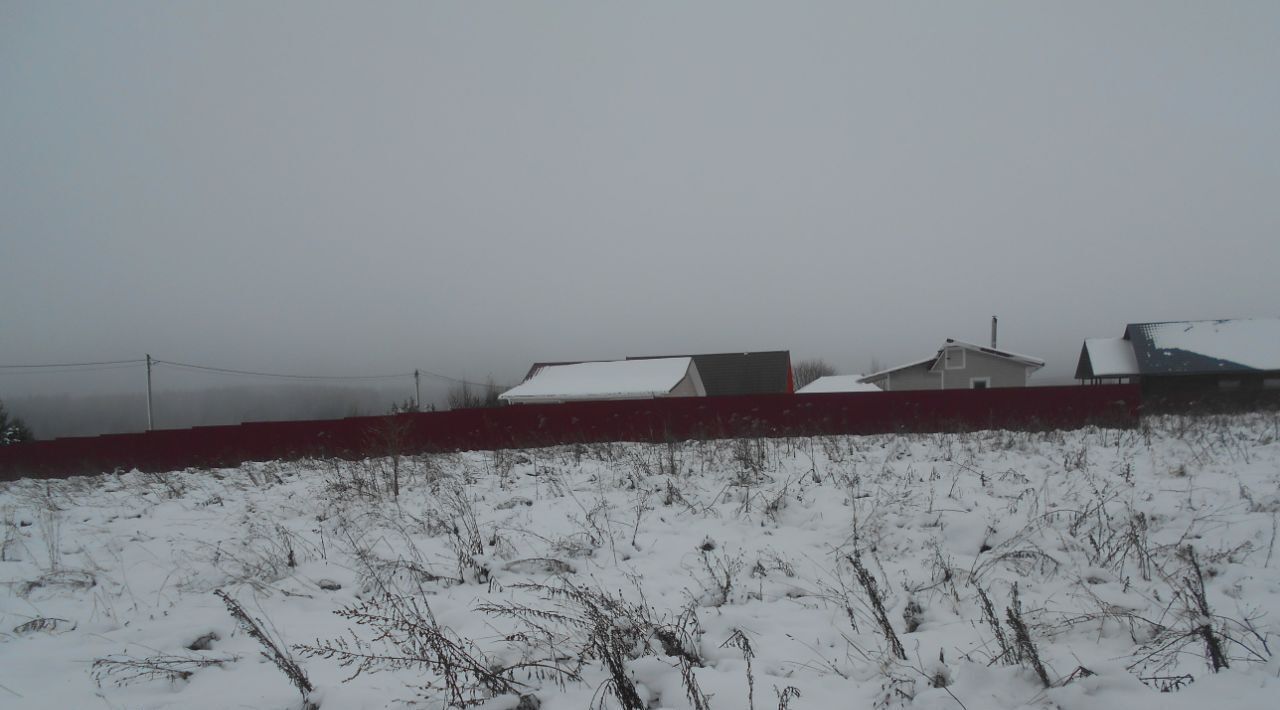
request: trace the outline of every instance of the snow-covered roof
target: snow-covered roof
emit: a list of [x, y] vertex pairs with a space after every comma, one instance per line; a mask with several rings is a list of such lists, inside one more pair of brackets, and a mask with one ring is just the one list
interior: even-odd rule
[[882, 379], [888, 374], [912, 368], [923, 366], [930, 368], [942, 357], [944, 350], [948, 347], [958, 347], [1013, 361], [1034, 369], [1038, 369], [1044, 366], [1045, 362], [1041, 359], [1008, 351], [982, 346], [964, 341], [948, 338], [944, 346], [938, 350], [936, 354], [928, 358], [908, 363], [867, 375], [861, 377], [859, 381], [865, 383]]
[[911, 362], [869, 374], [861, 376], [859, 381], [863, 383], [867, 383], [884, 378], [885, 376], [895, 372], [921, 366], [929, 366], [936, 361], [937, 355], [920, 360]]
[[1127, 377], [1139, 374], [1138, 365], [1131, 342], [1122, 338], [1094, 338], [1084, 340], [1084, 350], [1089, 362], [1091, 370], [1085, 377]]
[[700, 395], [706, 394], [691, 357], [592, 362], [543, 366], [523, 383], [499, 395], [499, 399], [509, 402], [554, 401], [600, 399], [641, 399], [667, 395], [689, 375], [693, 378], [695, 388]]
[[796, 390], [796, 394], [832, 393], [843, 392], [879, 392], [883, 390], [874, 384], [863, 382], [863, 375], [833, 375], [820, 377], [802, 388]]
[[1280, 318], [1209, 320], [1130, 324], [1126, 330], [1126, 336], [1132, 343], [1142, 374], [1188, 374], [1256, 370], [1280, 370]]
[[[1031, 356], [979, 345], [967, 342], [948, 338], [945, 346], [958, 346], [972, 351], [979, 352], [1014, 361], [1037, 369], [1046, 365], [1043, 360]], [[939, 356], [943, 353], [940, 348]]]

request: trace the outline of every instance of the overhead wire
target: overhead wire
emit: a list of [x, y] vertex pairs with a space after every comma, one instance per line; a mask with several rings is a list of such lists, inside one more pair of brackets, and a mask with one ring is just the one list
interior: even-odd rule
[[368, 380], [413, 377], [412, 372], [390, 374], [368, 375], [309, 375], [253, 371], [218, 367], [158, 359], [154, 359], [152, 364], [167, 365], [181, 368], [218, 373], [273, 378], [312, 380]]
[[[415, 376], [415, 371], [398, 373], [369, 375], [310, 375], [243, 370], [157, 359], [153, 359], [153, 364], [167, 365], [181, 368], [218, 373], [260, 377], [311, 380], [369, 380], [406, 378]], [[417, 374], [472, 386], [488, 387], [488, 383], [480, 383], [452, 377], [431, 371], [418, 369]]]
[[58, 368], [71, 368], [114, 365], [135, 364], [145, 363], [145, 359], [139, 358], [138, 359], [106, 361], [71, 363], [24, 364], [0, 365], [0, 369], [35, 369]]
[[[231, 375], [269, 378], [315, 381], [353, 381], [395, 379], [412, 377], [416, 374], [454, 383], [483, 388], [488, 388], [493, 383], [482, 383], [454, 377], [423, 369], [399, 373], [364, 375], [328, 375], [281, 373], [230, 368], [152, 358], [152, 366], [162, 365], [181, 369]], [[69, 363], [25, 364], [0, 365], [0, 374], [60, 374], [130, 368], [140, 366], [148, 361], [143, 358], [136, 359]], [[506, 388], [502, 384], [495, 387]]]

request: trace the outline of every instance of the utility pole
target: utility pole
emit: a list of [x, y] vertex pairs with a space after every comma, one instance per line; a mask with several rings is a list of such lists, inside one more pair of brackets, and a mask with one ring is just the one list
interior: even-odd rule
[[415, 368], [414, 372], [415, 388], [415, 407], [416, 411], [422, 411], [420, 400], [420, 375], [419, 370]]
[[153, 430], [152, 388], [152, 359], [150, 355], [146, 353], [147, 391], [147, 419], [148, 423], [147, 430], [149, 431]]

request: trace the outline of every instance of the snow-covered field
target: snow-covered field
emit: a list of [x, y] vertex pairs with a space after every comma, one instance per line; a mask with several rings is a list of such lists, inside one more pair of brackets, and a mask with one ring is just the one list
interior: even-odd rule
[[882, 436], [583, 446], [342, 462], [261, 463], [238, 468], [0, 483], [0, 708], [442, 708], [473, 700], [485, 708], [967, 708], [1272, 708], [1280, 691], [1280, 558], [1275, 549], [1280, 503], [1280, 416], [1151, 419], [1135, 430]]

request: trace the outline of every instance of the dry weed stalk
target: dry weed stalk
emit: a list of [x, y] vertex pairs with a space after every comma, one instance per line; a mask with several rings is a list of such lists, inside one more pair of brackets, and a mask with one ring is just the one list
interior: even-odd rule
[[875, 618], [889, 646], [893, 656], [901, 660], [906, 660], [907, 656], [904, 647], [898, 638], [886, 613], [881, 595], [874, 577], [861, 562], [860, 556], [851, 555], [847, 557], [853, 565], [859, 581], [867, 597]]
[[308, 698], [315, 689], [306, 674], [293, 658], [278, 645], [264, 629], [262, 623], [250, 615], [240, 603], [221, 590], [215, 590], [215, 594], [223, 601], [228, 611], [242, 629], [263, 646], [262, 656], [273, 663], [290, 681], [299, 691], [303, 698], [304, 706], [311, 708], [315, 707]]

